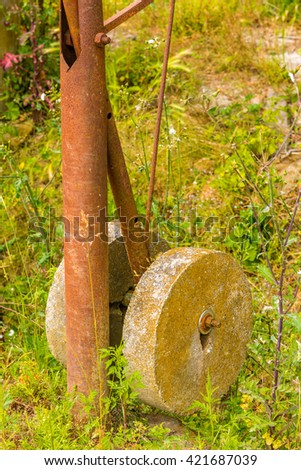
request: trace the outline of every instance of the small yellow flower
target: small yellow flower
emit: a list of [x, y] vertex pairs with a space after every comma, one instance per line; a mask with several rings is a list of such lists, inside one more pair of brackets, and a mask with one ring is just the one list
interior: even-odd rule
[[249, 409], [249, 405], [252, 401], [252, 398], [249, 396], [251, 395], [243, 394], [241, 400], [241, 402], [240, 407], [245, 411]]
[[275, 440], [272, 445], [273, 445], [273, 449], [276, 450], [280, 448], [283, 444], [283, 441], [281, 440]]
[[270, 435], [269, 433], [265, 433], [262, 437], [264, 438], [267, 445], [269, 446], [273, 444], [274, 440]]
[[263, 404], [262, 403], [256, 406], [256, 411], [261, 412], [265, 412], [265, 408]]
[[243, 403], [239, 405], [241, 406], [240, 407], [244, 410], [245, 410], [245, 411], [249, 409], [249, 404], [247, 403]]

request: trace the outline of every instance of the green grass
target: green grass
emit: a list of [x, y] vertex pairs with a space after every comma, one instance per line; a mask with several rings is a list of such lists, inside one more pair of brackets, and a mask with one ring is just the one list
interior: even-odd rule
[[[1, 153], [3, 160], [3, 224], [1, 249], [4, 278], [2, 297], [4, 351], [2, 400], [3, 448], [8, 449], [176, 449], [185, 448], [210, 449], [300, 449], [301, 421], [300, 356], [301, 352], [300, 293], [295, 300], [294, 292], [300, 279], [300, 214], [296, 218], [288, 245], [283, 249], [297, 194], [297, 185], [287, 185], [285, 173], [278, 171], [277, 162], [264, 171], [263, 166], [274, 157], [287, 132], [278, 124], [284, 110], [292, 121], [298, 110], [297, 91], [281, 61], [283, 47], [277, 43], [270, 46], [265, 39], [300, 32], [297, 20], [300, 16], [299, 1], [208, 1], [178, 2], [159, 150], [157, 179], [153, 210], [160, 233], [173, 246], [198, 246], [230, 252], [240, 263], [248, 276], [253, 291], [254, 327], [247, 358], [237, 380], [226, 396], [216, 401], [208, 379], [206, 395], [191, 416], [179, 418], [183, 424], [182, 432], [173, 433], [163, 425], [150, 426], [150, 417], [158, 412], [137, 401], [129, 380], [123, 375], [124, 361], [119, 350], [110, 352], [118, 381], [112, 384], [104, 435], [99, 419], [94, 417], [81, 424], [73, 423], [71, 411], [75, 398], [66, 393], [66, 371], [52, 356], [48, 348], [44, 328], [46, 300], [55, 270], [63, 255], [63, 231], [59, 224], [54, 231], [50, 221], [62, 214], [60, 134], [58, 91], [58, 70], [51, 75], [58, 58], [55, 46], [45, 69], [53, 79], [48, 95], [56, 108], [51, 112], [43, 111], [43, 120], [33, 126], [31, 113], [22, 98], [26, 92], [20, 84], [15, 88], [14, 71], [7, 72], [8, 89], [15, 104], [7, 110], [0, 125]], [[166, 2], [158, 1], [120, 28], [107, 52], [108, 85], [139, 211], [145, 213], [150, 160], [167, 14]], [[272, 397], [279, 321], [279, 290], [268, 267], [267, 257], [276, 279], [280, 278], [285, 258], [283, 299], [287, 312], [284, 320], [279, 367], [280, 381], [276, 396]], [[296, 125], [288, 141], [288, 148], [300, 149], [300, 128]], [[117, 1], [108, 3], [106, 17], [128, 3]], [[88, 413], [92, 410], [92, 396], [82, 400]], [[268, 106], [267, 89], [274, 91], [273, 106]], [[52, 9], [49, 28], [56, 24], [56, 12]], [[110, 193], [109, 212], [114, 215], [114, 204]], [[300, 74], [294, 76], [299, 88]]]

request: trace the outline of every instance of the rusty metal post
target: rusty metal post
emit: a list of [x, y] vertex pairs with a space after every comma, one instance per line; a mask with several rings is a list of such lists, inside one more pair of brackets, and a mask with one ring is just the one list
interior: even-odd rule
[[[78, 57], [80, 53], [80, 40], [79, 27], [78, 4], [78, 0], [63, 0], [66, 17], [69, 29], [68, 35], [70, 34], [70, 41], [69, 45], [74, 47], [75, 52]], [[68, 36], [63, 39], [68, 40]]]
[[108, 111], [108, 174], [115, 203], [118, 213], [121, 225], [121, 229], [125, 242], [126, 250], [133, 275], [135, 284], [137, 284], [141, 276], [146, 270], [150, 264], [150, 260], [148, 251], [149, 233], [144, 230], [140, 223], [136, 204], [134, 198], [130, 181], [116, 125], [111, 106], [109, 106]]
[[[101, 406], [100, 398], [105, 395], [107, 389], [105, 368], [99, 359], [99, 349], [108, 347], [109, 343], [108, 255], [108, 246], [105, 235], [107, 200], [107, 96], [105, 80], [105, 54], [104, 47], [97, 47], [93, 39], [103, 24], [102, 0], [78, 0], [78, 2], [63, 2], [61, 16], [61, 100], [62, 122], [63, 186], [65, 226], [65, 287], [66, 309], [67, 366], [68, 388], [71, 391], [75, 389], [87, 396], [92, 390], [96, 392], [95, 408]], [[68, 32], [74, 32], [80, 24], [80, 41], [70, 43], [65, 39]], [[76, 11], [75, 3], [77, 3], [78, 20], [72, 13]], [[73, 24], [68, 24], [68, 18], [73, 18]]]

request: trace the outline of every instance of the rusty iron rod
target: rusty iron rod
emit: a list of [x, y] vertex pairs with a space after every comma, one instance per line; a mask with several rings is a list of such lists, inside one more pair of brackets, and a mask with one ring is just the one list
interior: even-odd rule
[[63, 3], [66, 16], [73, 45], [77, 58], [80, 53], [80, 39], [79, 28], [78, 5], [78, 0], [63, 0]]
[[125, 242], [126, 250], [133, 275], [135, 284], [137, 284], [141, 276], [146, 270], [150, 263], [148, 248], [148, 240], [149, 234], [145, 232], [139, 222], [137, 207], [135, 202], [131, 185], [117, 129], [111, 106], [109, 104], [108, 113], [108, 174], [115, 203], [118, 212], [121, 225], [121, 229]]
[[104, 28], [101, 28], [102, 32], [108, 33], [110, 31], [114, 29], [125, 21], [133, 16], [155, 0], [136, 0], [116, 14], [104, 21]]
[[[63, 200], [65, 223], [65, 241], [64, 245], [65, 261], [66, 334], [67, 344], [67, 378], [69, 391], [76, 390], [88, 396], [92, 390], [96, 392], [95, 401], [95, 408], [101, 411], [101, 399], [107, 392], [106, 368], [99, 358], [99, 349], [109, 347], [109, 300], [108, 277], [108, 244], [106, 240], [107, 180], [107, 95], [105, 79], [105, 47], [96, 47], [94, 40], [96, 34], [103, 22], [102, 4], [100, 0], [78, 0], [78, 15], [81, 32], [81, 51], [79, 56], [70, 55], [64, 44], [63, 33], [61, 37], [61, 96], [62, 130], [63, 182]], [[61, 26], [63, 31], [67, 26], [64, 9], [62, 9]], [[79, 412], [75, 408], [75, 416], [79, 416]]]
[[[116, 125], [111, 106], [109, 102], [108, 113], [108, 157], [109, 161], [108, 172], [111, 187], [121, 224], [121, 230], [125, 241], [126, 249], [135, 284], [137, 284], [141, 276], [150, 264], [147, 239], [148, 234], [144, 232], [138, 220], [138, 213], [134, 198]], [[77, 4], [74, 0], [63, 0], [68, 23], [69, 30], [72, 38], [73, 45], [79, 44], [79, 24]], [[151, 3], [154, 0], [139, 1], [133, 3], [110, 19], [104, 23], [110, 26], [110, 30]], [[110, 43], [110, 40], [103, 31], [95, 36], [95, 43], [100, 47]], [[78, 48], [75, 48], [76, 55], [79, 56]]]
[[146, 213], [146, 218], [148, 226], [149, 226], [151, 214], [151, 209], [153, 197], [157, 162], [158, 149], [160, 132], [163, 108], [164, 101], [164, 97], [167, 73], [168, 61], [169, 57], [171, 40], [173, 23], [175, 6], [175, 0], [170, 0], [169, 18], [168, 23], [166, 40], [162, 70], [161, 79], [160, 89], [158, 99], [158, 105], [156, 122], [154, 134], [154, 141], [152, 157], [151, 168], [150, 180], [149, 184], [147, 204]]

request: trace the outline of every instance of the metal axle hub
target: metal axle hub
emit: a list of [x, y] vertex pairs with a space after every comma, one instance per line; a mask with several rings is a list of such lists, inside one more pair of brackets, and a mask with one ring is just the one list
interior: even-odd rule
[[221, 325], [221, 323], [214, 319], [214, 313], [212, 309], [206, 309], [201, 315], [198, 322], [198, 328], [200, 333], [204, 335], [205, 335], [209, 334], [212, 330], [212, 328], [219, 328]]

